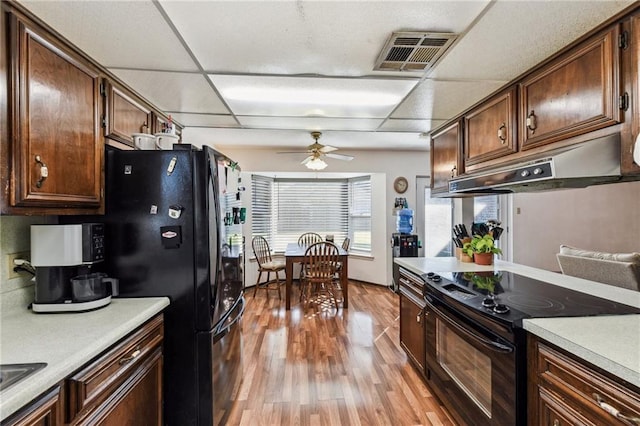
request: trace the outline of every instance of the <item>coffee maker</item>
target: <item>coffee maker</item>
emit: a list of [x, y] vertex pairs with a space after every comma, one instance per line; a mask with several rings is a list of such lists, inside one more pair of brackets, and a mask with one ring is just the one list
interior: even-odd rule
[[93, 266], [103, 261], [105, 256], [104, 242], [105, 234], [104, 223], [84, 223], [82, 224], [56, 225], [31, 225], [31, 263], [35, 268], [35, 300], [32, 304], [32, 310], [39, 313], [54, 312], [78, 312], [92, 310], [108, 305], [112, 297], [118, 294], [118, 280], [99, 272], [92, 272]]

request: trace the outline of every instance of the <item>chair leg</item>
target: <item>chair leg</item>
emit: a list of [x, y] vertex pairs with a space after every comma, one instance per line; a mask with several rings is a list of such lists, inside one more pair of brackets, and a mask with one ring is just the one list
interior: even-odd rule
[[333, 281], [332, 280], [329, 284], [330, 293], [333, 299], [337, 310], [339, 309], [338, 306], [338, 301], [336, 295], [335, 289]]
[[256, 294], [260, 284], [261, 274], [262, 276], [262, 270], [260, 270], [259, 273], [255, 287], [253, 296], [255, 299]]
[[270, 279], [270, 275], [271, 271], [267, 271], [267, 280], [265, 285], [267, 296], [267, 300], [269, 300], [269, 291]]
[[275, 271], [276, 279], [276, 283], [278, 292], [279, 300], [281, 300], [281, 296], [280, 283], [278, 271]]

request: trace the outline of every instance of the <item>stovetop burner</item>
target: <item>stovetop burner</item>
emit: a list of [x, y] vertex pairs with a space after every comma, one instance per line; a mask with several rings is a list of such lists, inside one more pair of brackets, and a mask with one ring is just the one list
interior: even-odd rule
[[423, 277], [432, 294], [443, 294], [465, 305], [501, 321], [519, 326], [523, 318], [537, 318], [605, 315], [640, 314], [640, 309], [527, 277], [506, 271], [483, 272], [429, 273]]

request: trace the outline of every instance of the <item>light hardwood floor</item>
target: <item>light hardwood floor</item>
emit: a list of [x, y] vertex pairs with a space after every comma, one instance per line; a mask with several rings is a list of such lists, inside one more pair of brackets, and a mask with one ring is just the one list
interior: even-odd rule
[[243, 318], [244, 372], [236, 400], [228, 415], [227, 425], [453, 425], [454, 423], [411, 366], [399, 344], [398, 296], [386, 287], [349, 281], [349, 308], [336, 310], [332, 303], [311, 303], [303, 310], [295, 292], [291, 312], [285, 312], [284, 301], [278, 301], [277, 292], [260, 290], [254, 299], [252, 289], [247, 292], [247, 307]]

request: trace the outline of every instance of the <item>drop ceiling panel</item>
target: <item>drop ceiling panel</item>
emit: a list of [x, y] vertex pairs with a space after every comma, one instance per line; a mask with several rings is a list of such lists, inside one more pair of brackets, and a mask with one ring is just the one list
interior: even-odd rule
[[512, 80], [584, 34], [634, 1], [498, 1], [491, 5], [483, 17], [442, 61], [430, 75], [431, 78]]
[[426, 120], [408, 119], [388, 119], [378, 130], [385, 131], [416, 132], [428, 132], [446, 122], [446, 120], [432, 120], [424, 119]]
[[238, 127], [237, 121], [230, 115], [199, 114], [189, 113], [181, 113], [171, 112], [172, 117], [179, 123], [185, 126], [208, 127]]
[[508, 82], [504, 81], [443, 81], [425, 80], [417, 87], [392, 115], [393, 118], [433, 119], [448, 120], [501, 87]]
[[337, 130], [372, 131], [376, 130], [384, 120], [382, 119], [353, 119], [310, 117], [266, 117], [244, 116], [236, 116], [243, 127], [256, 128], [291, 129], [313, 130], [330, 129]]
[[98, 62], [107, 67], [119, 67], [189, 71], [197, 70], [196, 65], [181, 44], [152, 1], [39, 1], [21, 0], [20, 2], [57, 31]]
[[[183, 132], [183, 141], [196, 145], [207, 144], [217, 146], [273, 147], [274, 151], [284, 148], [304, 148], [313, 142], [309, 132], [293, 130], [272, 130], [201, 128], [186, 128]], [[421, 138], [419, 133], [385, 132], [355, 132], [323, 131], [321, 143], [343, 149], [387, 149], [391, 148], [399, 150], [428, 150], [428, 139]]]
[[301, 77], [250, 76], [234, 75], [209, 75], [212, 81], [235, 115], [304, 116], [369, 118], [385, 118], [416, 84], [418, 79], [369, 79]]
[[208, 83], [206, 77], [200, 74], [165, 72], [129, 70], [116, 70], [111, 71], [163, 111], [197, 112], [217, 114], [229, 114], [228, 110]]
[[489, 1], [380, 1], [376, 2], [346, 1], [321, 1], [305, 2], [282, 1], [246, 2], [240, 1], [180, 2], [160, 0], [161, 4], [206, 70], [213, 72], [233, 72], [275, 74], [306, 74], [356, 76], [373, 74], [373, 65], [386, 40], [393, 31], [405, 30], [451, 32], [457, 33], [465, 30]]

